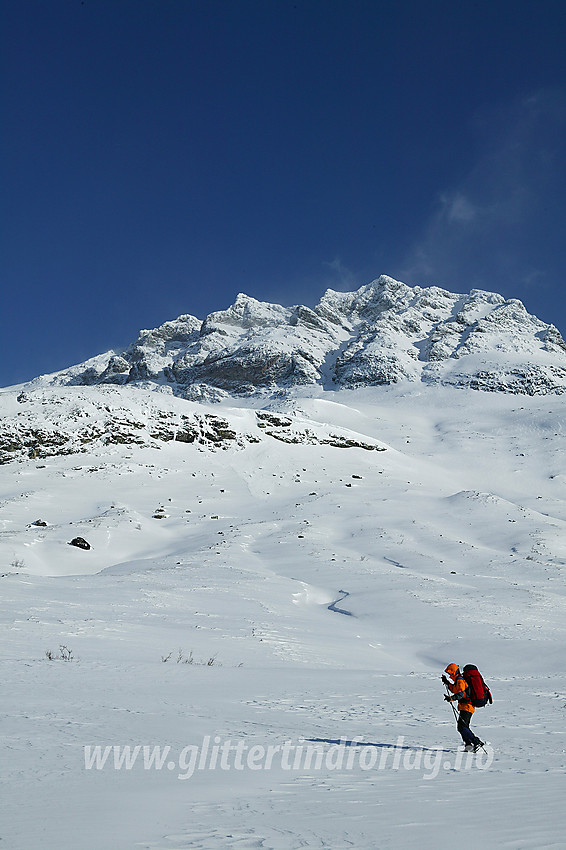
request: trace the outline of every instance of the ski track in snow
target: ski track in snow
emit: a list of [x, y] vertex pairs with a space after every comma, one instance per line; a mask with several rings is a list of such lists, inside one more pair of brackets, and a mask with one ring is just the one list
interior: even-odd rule
[[348, 616], [353, 616], [352, 612], [346, 610], [342, 608], [337, 607], [338, 603], [342, 601], [347, 598], [350, 594], [346, 591], [340, 590], [339, 592], [341, 595], [332, 603], [328, 606], [328, 610], [341, 614]]

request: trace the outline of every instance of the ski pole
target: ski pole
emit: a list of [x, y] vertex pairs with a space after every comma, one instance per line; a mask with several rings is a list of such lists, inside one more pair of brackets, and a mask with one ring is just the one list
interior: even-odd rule
[[[457, 723], [458, 723], [458, 717], [452, 701], [448, 701], [452, 709], [455, 718]], [[449, 696], [450, 692], [447, 685], [445, 685], [446, 691]]]

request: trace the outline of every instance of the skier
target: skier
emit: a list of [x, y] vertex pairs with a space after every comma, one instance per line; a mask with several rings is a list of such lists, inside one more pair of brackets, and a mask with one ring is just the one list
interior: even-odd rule
[[475, 752], [485, 744], [470, 730], [470, 722], [475, 709], [470, 699], [468, 692], [468, 686], [461, 673], [458, 665], [454, 663], [450, 663], [447, 667], [444, 672], [448, 674], [452, 680], [451, 683], [445, 675], [442, 676], [442, 681], [451, 693], [444, 696], [444, 699], [449, 702], [458, 701], [458, 708], [459, 714], [457, 728], [464, 742], [465, 750]]

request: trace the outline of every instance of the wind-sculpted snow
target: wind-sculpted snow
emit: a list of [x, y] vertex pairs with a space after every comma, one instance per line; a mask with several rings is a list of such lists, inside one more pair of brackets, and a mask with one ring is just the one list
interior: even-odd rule
[[463, 296], [437, 287], [411, 287], [384, 275], [375, 281], [353, 292], [344, 293], [328, 290], [314, 309], [301, 305], [290, 308], [258, 301], [241, 293], [230, 308], [209, 314], [203, 321], [186, 314], [153, 330], [142, 331], [137, 339], [124, 353], [110, 352], [58, 374], [37, 379], [36, 384], [107, 384], [144, 383], [167, 388], [177, 396], [192, 400], [218, 401], [229, 395], [273, 394], [299, 385], [335, 389], [394, 384], [403, 381], [443, 384], [479, 390], [534, 395], [566, 391], [566, 345], [558, 330], [528, 313], [520, 301], [477, 289]]

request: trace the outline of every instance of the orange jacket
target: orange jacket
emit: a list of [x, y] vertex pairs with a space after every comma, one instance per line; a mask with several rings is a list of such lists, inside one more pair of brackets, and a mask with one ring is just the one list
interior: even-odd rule
[[448, 684], [447, 686], [454, 696], [451, 699], [451, 701], [458, 701], [458, 711], [465, 711], [473, 714], [475, 709], [467, 695], [467, 684], [461, 675], [457, 674], [453, 684]]

